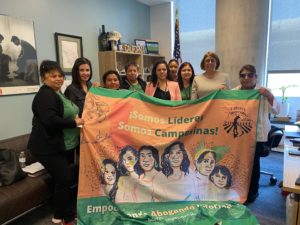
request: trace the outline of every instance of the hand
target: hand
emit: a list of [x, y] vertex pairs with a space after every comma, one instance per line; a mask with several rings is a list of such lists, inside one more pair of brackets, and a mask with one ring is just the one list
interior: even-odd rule
[[101, 87], [101, 86], [100, 82], [93, 82], [92, 85], [94, 87]]
[[78, 117], [78, 114], [75, 119], [74, 119], [76, 123], [77, 126], [84, 125], [84, 120], [83, 119]]
[[227, 90], [228, 89], [226, 85], [221, 85], [219, 88], [219, 90]]
[[274, 97], [272, 93], [266, 88], [265, 87], [261, 87], [260, 89], [259, 87], [259, 94], [267, 98], [268, 102], [272, 105], [273, 103]]

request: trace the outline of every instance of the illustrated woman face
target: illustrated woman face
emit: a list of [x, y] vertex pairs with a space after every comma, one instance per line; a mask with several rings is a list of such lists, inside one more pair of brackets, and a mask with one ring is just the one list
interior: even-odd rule
[[225, 187], [227, 183], [227, 179], [228, 179], [226, 175], [222, 174], [221, 171], [219, 171], [212, 176], [211, 177], [212, 180], [215, 185], [220, 188], [224, 188]]
[[80, 80], [85, 82], [89, 80], [91, 73], [90, 75], [91, 70], [90, 72], [90, 66], [87, 64], [83, 64], [79, 66], [79, 72]]
[[158, 64], [156, 68], [156, 73], [158, 80], [166, 80], [167, 76], [167, 68], [165, 64], [161, 63], [162, 64]]
[[115, 183], [116, 179], [116, 171], [115, 167], [111, 164], [107, 164], [105, 165], [104, 174], [104, 180], [107, 185], [113, 185]]
[[189, 81], [192, 75], [192, 70], [190, 66], [191, 65], [188, 65], [184, 66], [181, 70], [181, 74], [182, 80]]
[[183, 153], [179, 146], [180, 145], [174, 145], [171, 150], [169, 154], [169, 159], [171, 167], [175, 168], [176, 167], [180, 167], [183, 160]]
[[137, 160], [135, 156], [131, 151], [127, 151], [123, 156], [123, 164], [125, 167], [127, 171], [132, 172], [134, 171], [134, 165], [136, 164]]
[[201, 162], [196, 166], [198, 166], [198, 170], [201, 174], [205, 176], [209, 176], [210, 172], [211, 173], [215, 166], [215, 160], [214, 155], [210, 152], [208, 152], [204, 157]]
[[144, 149], [140, 151], [140, 157], [139, 161], [140, 165], [144, 171], [151, 171], [154, 167], [155, 160], [153, 156], [152, 151], [148, 149]]

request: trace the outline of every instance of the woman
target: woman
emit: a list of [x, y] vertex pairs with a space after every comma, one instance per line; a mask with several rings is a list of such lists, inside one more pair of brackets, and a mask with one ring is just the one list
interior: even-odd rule
[[122, 83], [121, 87], [122, 89], [126, 89], [143, 93], [145, 92], [146, 84], [147, 83], [143, 80], [141, 78], [138, 74], [138, 65], [132, 61], [125, 66], [126, 77], [125, 75], [122, 79]]
[[83, 121], [80, 117], [70, 118], [65, 118], [64, 115], [65, 112], [64, 103], [58, 93], [64, 81], [64, 75], [59, 65], [55, 61], [44, 60], [40, 66], [40, 75], [44, 85], [40, 88], [33, 101], [32, 106], [33, 115], [32, 128], [28, 144], [28, 148], [35, 157], [45, 168], [55, 180], [54, 203], [54, 216], [52, 221], [59, 224], [63, 222], [67, 223], [71, 222], [75, 219], [76, 199], [77, 191], [71, 187], [76, 184], [75, 175], [70, 168], [70, 163], [67, 156], [66, 145], [64, 141], [64, 129], [68, 129], [75, 128], [79, 125], [83, 125]]
[[181, 95], [179, 87], [177, 82], [171, 81], [171, 79], [169, 69], [167, 64], [165, 60], [161, 61], [160, 61], [155, 64], [152, 70], [151, 78], [151, 82], [148, 83], [145, 91], [146, 95], [166, 100], [181, 100]]
[[85, 100], [86, 94], [92, 85], [91, 78], [92, 80], [92, 68], [90, 60], [86, 58], [82, 57], [75, 60], [72, 70], [72, 83], [66, 89], [64, 93], [67, 97], [79, 107], [79, 117], [83, 116], [82, 115]]
[[105, 72], [102, 79], [103, 81], [103, 87], [108, 89], [119, 90], [120, 86], [120, 76], [118, 72], [114, 70], [110, 70], [106, 72]]
[[189, 172], [190, 161], [189, 159], [183, 143], [179, 141], [175, 141], [168, 146], [165, 150], [161, 157], [161, 161], [162, 173], [167, 177], [167, 182], [162, 189], [165, 189], [165, 200], [170, 201], [189, 201], [194, 200], [195, 192], [196, 192], [195, 187], [195, 183], [193, 174]]
[[192, 66], [189, 62], [185, 62], [181, 64], [178, 71], [178, 82], [181, 92], [182, 101], [183, 100], [190, 100], [191, 98], [191, 96], [192, 84], [195, 76], [193, 67]]
[[201, 69], [205, 71], [202, 75], [198, 76], [196, 76], [193, 82], [192, 87], [192, 94], [191, 99], [196, 99], [201, 98], [209, 94], [214, 91], [219, 90], [229, 89], [229, 81], [228, 74], [217, 71], [220, 65], [220, 61], [219, 58], [216, 53], [212, 52], [207, 52], [204, 56], [201, 62]]
[[207, 149], [202, 152], [196, 160], [196, 168], [195, 175], [196, 179], [197, 195], [197, 199], [200, 200], [204, 200], [208, 199], [208, 194], [210, 190], [210, 187], [209, 176], [214, 168], [216, 164], [216, 154], [214, 151]]
[[140, 147], [139, 152], [139, 164], [138, 162], [139, 168], [139, 182], [136, 191], [137, 202], [144, 202], [159, 201], [159, 199], [155, 194], [156, 190], [154, 189], [159, 189], [159, 185], [157, 186], [158, 183], [161, 182], [164, 177], [162, 173], [160, 172], [159, 161], [159, 155], [158, 151], [155, 147], [151, 146], [147, 146], [145, 145]]
[[209, 180], [211, 181], [213, 185], [211, 187], [208, 199], [212, 201], [225, 201], [229, 200], [236, 201], [240, 202], [240, 197], [237, 192], [233, 189], [231, 188], [232, 184], [232, 176], [230, 170], [225, 166], [221, 165], [217, 165], [213, 170], [209, 176]]
[[118, 188], [115, 199], [116, 203], [127, 202], [136, 202], [137, 198], [136, 197], [135, 191], [138, 181], [138, 163], [137, 165], [138, 159], [138, 154], [137, 150], [132, 147], [128, 145], [123, 147], [120, 152], [118, 166], [120, 174], [121, 175], [118, 181]]
[[177, 78], [177, 73], [179, 65], [179, 64], [178, 60], [174, 59], [172, 59], [168, 62], [168, 66], [170, 71], [171, 80], [173, 81], [177, 81], [178, 77]]
[[117, 189], [117, 184], [119, 176], [116, 162], [110, 159], [104, 159], [102, 163], [102, 165], [100, 173], [100, 181], [103, 187], [104, 193], [108, 196], [109, 196], [112, 201], [114, 202]]

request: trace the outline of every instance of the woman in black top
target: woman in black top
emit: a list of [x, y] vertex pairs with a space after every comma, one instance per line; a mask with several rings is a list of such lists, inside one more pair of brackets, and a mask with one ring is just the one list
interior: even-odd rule
[[64, 118], [64, 106], [62, 101], [58, 94], [64, 81], [64, 75], [61, 69], [57, 63], [53, 61], [46, 60], [41, 63], [40, 68], [40, 75], [44, 85], [40, 88], [33, 101], [32, 106], [33, 115], [32, 124], [32, 129], [28, 144], [28, 148], [35, 157], [41, 163], [54, 179], [55, 183], [54, 200], [54, 216], [52, 221], [55, 223], [69, 222], [75, 219], [76, 200], [77, 190], [74, 188], [70, 188], [77, 184], [75, 171], [70, 169], [70, 163], [67, 156], [68, 151], [65, 148], [63, 129], [68, 128], [75, 128], [79, 125], [83, 125], [83, 121], [81, 118], [69, 119]]

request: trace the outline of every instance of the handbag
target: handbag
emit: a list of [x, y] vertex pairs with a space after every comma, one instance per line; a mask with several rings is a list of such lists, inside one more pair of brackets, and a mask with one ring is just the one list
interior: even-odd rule
[[4, 186], [9, 185], [26, 177], [26, 175], [21, 168], [17, 155], [14, 150], [6, 149], [0, 149], [0, 186]]

